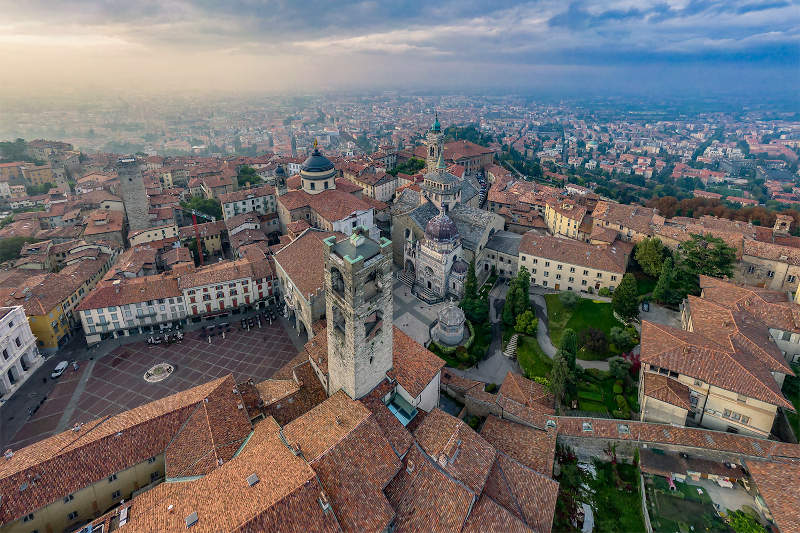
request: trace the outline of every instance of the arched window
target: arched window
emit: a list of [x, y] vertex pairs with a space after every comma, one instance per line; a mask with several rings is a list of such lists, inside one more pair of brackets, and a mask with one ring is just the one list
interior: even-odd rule
[[340, 271], [337, 268], [333, 267], [331, 269], [331, 286], [333, 291], [340, 296], [344, 296], [344, 286], [345, 288], [343, 277]]
[[344, 335], [346, 322], [344, 316], [342, 312], [338, 307], [334, 305], [332, 309], [332, 323], [334, 330]]
[[381, 311], [377, 310], [365, 319], [365, 337], [368, 339], [373, 338], [382, 330], [382, 325], [383, 315]]
[[431, 157], [435, 155], [434, 154], [435, 151], [433, 146], [431, 146], [430, 149], [430, 155]]
[[408, 228], [406, 228], [405, 231], [405, 239], [408, 240], [411, 238], [411, 230]]

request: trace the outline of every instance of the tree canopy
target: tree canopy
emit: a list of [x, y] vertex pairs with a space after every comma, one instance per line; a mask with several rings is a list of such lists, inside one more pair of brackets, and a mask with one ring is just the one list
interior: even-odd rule
[[636, 280], [632, 273], [626, 273], [620, 283], [613, 292], [612, 299], [612, 307], [616, 313], [626, 320], [630, 320], [638, 318], [639, 313], [638, 304], [638, 290]]
[[663, 264], [666, 251], [665, 247], [658, 238], [653, 237], [644, 239], [636, 244], [634, 255], [636, 261], [647, 275], [656, 278], [661, 272], [661, 268]]
[[220, 202], [217, 200], [198, 197], [193, 197], [190, 201], [181, 203], [181, 206], [186, 209], [192, 209], [214, 217], [218, 220], [222, 220], [222, 210]]
[[701, 235], [693, 234], [690, 240], [679, 244], [678, 253], [680, 258], [679, 266], [696, 275], [701, 274], [719, 278], [733, 275], [733, 266], [736, 259], [736, 252], [734, 248], [726, 244], [722, 239], [708, 235]]

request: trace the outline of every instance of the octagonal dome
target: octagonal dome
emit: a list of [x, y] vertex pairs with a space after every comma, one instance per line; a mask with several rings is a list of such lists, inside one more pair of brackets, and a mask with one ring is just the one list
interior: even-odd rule
[[425, 233], [426, 239], [442, 242], [443, 241], [450, 241], [456, 239], [459, 235], [458, 229], [452, 219], [444, 213], [441, 213], [431, 219], [426, 226]]

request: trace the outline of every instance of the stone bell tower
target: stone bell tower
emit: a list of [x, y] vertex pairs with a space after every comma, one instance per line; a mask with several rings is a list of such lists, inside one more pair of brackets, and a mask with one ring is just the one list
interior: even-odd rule
[[444, 148], [444, 136], [438, 118], [438, 112], [433, 124], [426, 136], [426, 147], [427, 151], [426, 164], [426, 172], [434, 171], [437, 167], [439, 159], [444, 156], [443, 152]]
[[358, 227], [350, 237], [337, 242], [335, 235], [325, 239], [325, 276], [328, 353], [328, 394], [331, 395], [342, 389], [354, 400], [363, 397], [382, 381], [393, 366], [393, 324], [392, 275], [391, 271], [392, 255], [391, 241], [382, 237], [378, 243], [368, 237], [366, 228]]

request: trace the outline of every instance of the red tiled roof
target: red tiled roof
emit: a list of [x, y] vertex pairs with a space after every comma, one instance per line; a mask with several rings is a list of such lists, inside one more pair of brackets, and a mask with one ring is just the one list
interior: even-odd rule
[[489, 415], [481, 429], [480, 435], [496, 448], [527, 467], [548, 477], [552, 477], [556, 440], [556, 432], [552, 430], [541, 430], [537, 429]]
[[513, 514], [522, 520], [537, 533], [550, 533], [552, 526], [559, 486], [559, 483], [531, 469], [501, 452], [497, 456], [484, 489], [484, 494], [490, 497]]
[[207, 397], [209, 405], [222, 402], [220, 410], [210, 406], [208, 426], [218, 425], [217, 430], [229, 436], [231, 431], [239, 437], [238, 428], [242, 428], [235, 409], [229, 413], [228, 397], [239, 397], [231, 392], [234, 387], [233, 377], [227, 376], [111, 417], [100, 418], [82, 425], [77, 431], [68, 430], [15, 451], [13, 456], [0, 462], [0, 494], [16, 494], [15, 498], [3, 498], [3, 504], [0, 508], [0, 524], [15, 520], [35, 509], [43, 507], [100, 480], [164, 452], [172, 439]]
[[463, 421], [435, 407], [425, 418], [413, 435], [423, 450], [446, 472], [466, 485], [478, 495], [482, 491], [495, 457], [495, 449]]
[[766, 503], [773, 518], [781, 533], [800, 533], [800, 463], [794, 462], [769, 462], [747, 461], [747, 467], [759, 493]]
[[690, 390], [688, 386], [666, 376], [651, 372], [643, 372], [643, 379], [644, 395], [687, 410], [691, 410], [690, 395]]
[[476, 496], [469, 488], [437, 468], [432, 461], [418, 445], [414, 444], [403, 460], [402, 468], [385, 489], [386, 496], [396, 513], [395, 523], [397, 532], [435, 531], [440, 532], [457, 532], [462, 529]]
[[790, 409], [794, 409], [792, 405], [782, 394], [779, 386], [762, 359], [754, 354], [751, 348], [740, 342], [735, 341], [726, 347], [719, 344], [699, 333], [686, 331], [646, 321], [642, 321], [641, 362], [684, 374], [736, 393]]
[[[302, 457], [295, 456], [282, 441], [278, 424], [271, 418], [257, 424], [254, 433], [240, 454], [209, 474], [196, 480], [173, 483], [163, 483], [137, 496], [132, 502], [127, 527], [132, 531], [186, 531], [186, 517], [197, 512], [198, 521], [191, 527], [193, 532], [214, 533], [220, 531], [284, 531], [329, 532], [340, 531], [334, 514], [324, 511], [318, 500], [325, 495], [313, 471]], [[254, 473], [259, 480], [251, 485], [246, 479]]]
[[414, 398], [419, 397], [427, 386], [441, 370], [446, 365], [444, 361], [421, 345], [398, 328], [393, 326], [393, 369], [386, 373], [390, 378], [394, 379]]

